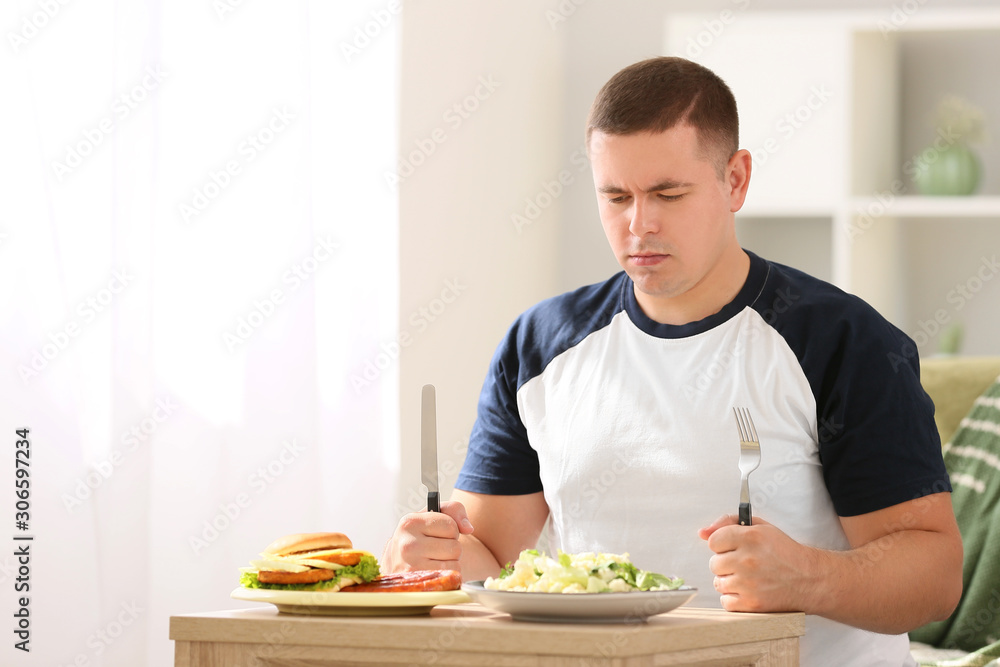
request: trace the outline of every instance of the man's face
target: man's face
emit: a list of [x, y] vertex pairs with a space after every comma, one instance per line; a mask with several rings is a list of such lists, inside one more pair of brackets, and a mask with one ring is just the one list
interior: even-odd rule
[[742, 204], [742, 194], [735, 200], [731, 169], [727, 167], [725, 180], [721, 179], [709, 157], [699, 152], [697, 131], [689, 125], [680, 125], [660, 133], [645, 132], [626, 135], [611, 135], [595, 131], [590, 138], [590, 150], [600, 215], [606, 235], [619, 263], [635, 283], [640, 304], [648, 311], [647, 305], [682, 296], [695, 297], [700, 291], [712, 294], [712, 282], [720, 275], [719, 266], [728, 253], [739, 249], [734, 233], [732, 213]]

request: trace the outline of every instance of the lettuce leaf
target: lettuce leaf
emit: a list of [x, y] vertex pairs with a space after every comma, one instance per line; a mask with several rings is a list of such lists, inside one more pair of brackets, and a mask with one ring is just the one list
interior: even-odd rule
[[375, 579], [380, 573], [379, 565], [375, 557], [371, 555], [363, 555], [357, 565], [344, 567], [336, 571], [336, 576], [332, 579], [310, 584], [271, 584], [259, 582], [256, 571], [246, 571], [241, 574], [240, 585], [246, 588], [322, 591], [336, 587], [343, 576], [356, 576], [365, 582]]
[[639, 571], [635, 584], [638, 589], [644, 591], [656, 588], [671, 590], [679, 588], [684, 582], [683, 578], [671, 577], [657, 573], [646, 571]]

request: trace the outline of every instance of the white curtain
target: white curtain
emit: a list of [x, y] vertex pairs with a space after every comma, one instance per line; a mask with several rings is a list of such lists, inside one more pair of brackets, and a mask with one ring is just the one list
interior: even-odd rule
[[[358, 546], [378, 553], [395, 523], [393, 500], [398, 464], [397, 373], [390, 366], [364, 385], [352, 381], [397, 332], [397, 210], [384, 174], [396, 163], [399, 7], [396, 3], [251, 0], [156, 2], [38, 0], [7, 3], [0, 24], [6, 30], [0, 63], [0, 384], [3, 470], [0, 474], [0, 602], [7, 640], [0, 650], [16, 664], [173, 665], [167, 620], [174, 614], [252, 606], [229, 598], [242, 567], [274, 538], [292, 532], [335, 530], [349, 534]], [[30, 518], [24, 531], [15, 526], [15, 430], [30, 428]], [[30, 596], [30, 655], [12, 648], [11, 620], [20, 594]], [[30, 544], [30, 590], [15, 594], [15, 544]]]

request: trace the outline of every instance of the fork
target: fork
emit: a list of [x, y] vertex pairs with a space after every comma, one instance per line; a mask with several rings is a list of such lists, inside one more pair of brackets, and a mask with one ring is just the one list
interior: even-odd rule
[[761, 461], [760, 445], [755, 427], [748, 408], [734, 408], [740, 439], [740, 453], [739, 466], [741, 474], [741, 485], [739, 509], [739, 525], [749, 526], [752, 522], [748, 478], [750, 473], [757, 469]]

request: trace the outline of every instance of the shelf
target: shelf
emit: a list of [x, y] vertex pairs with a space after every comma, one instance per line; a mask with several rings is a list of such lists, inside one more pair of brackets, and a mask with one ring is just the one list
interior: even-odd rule
[[836, 212], [830, 206], [809, 206], [803, 205], [775, 206], [771, 205], [763, 206], [753, 206], [746, 203], [741, 210], [736, 213], [736, 217], [742, 219], [758, 218], [765, 219], [810, 218], [833, 218]]
[[[860, 21], [855, 24], [858, 30], [866, 28], [877, 30], [880, 34], [895, 32], [931, 32], [947, 30], [956, 31], [981, 30], [1000, 30], [1000, 15], [995, 8], [962, 8], [957, 10], [953, 8], [923, 8], [908, 15], [904, 12], [894, 12], [888, 16], [881, 15], [874, 25]], [[895, 4], [892, 9], [896, 9]]]
[[891, 197], [887, 195], [883, 200], [873, 197], [859, 197], [851, 199], [851, 213], [857, 215], [869, 215], [873, 217], [914, 218], [979, 218], [1000, 217], [1000, 196], [899, 196]]

